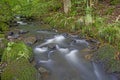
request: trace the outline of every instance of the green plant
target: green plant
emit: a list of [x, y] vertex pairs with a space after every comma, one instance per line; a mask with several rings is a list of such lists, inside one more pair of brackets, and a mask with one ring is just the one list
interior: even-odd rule
[[107, 15], [111, 15], [113, 12], [115, 8], [113, 7], [109, 8], [108, 8], [105, 13]]
[[114, 23], [105, 25], [104, 23], [104, 26], [100, 27], [98, 27], [98, 36], [99, 36], [103, 39], [109, 42], [110, 43], [114, 44], [118, 44], [119, 40], [120, 42], [120, 36], [119, 38], [120, 33], [120, 29], [119, 26], [120, 26], [119, 22]]
[[98, 28], [107, 26], [106, 25], [105, 21], [106, 19], [105, 18], [97, 16], [95, 16], [93, 26], [97, 27]]
[[14, 80], [12, 79], [21, 80], [36, 80], [37, 77], [36, 76], [37, 71], [36, 70], [29, 62], [29, 60], [32, 55], [32, 53], [31, 48], [27, 47], [23, 42], [15, 42], [17, 43], [13, 42], [8, 42], [7, 47], [4, 51], [2, 57], [2, 62], [7, 62], [8, 66], [7, 64], [7, 67], [5, 67], [4, 71], [1, 75], [1, 79], [4, 80]]
[[31, 49], [27, 47], [24, 43], [20, 42], [19, 43], [9, 42], [6, 49], [5, 48], [4, 53], [2, 57], [2, 61], [5, 62], [3, 61], [10, 62], [21, 59], [21, 58], [28, 59], [31, 57], [32, 53], [31, 54]]
[[42, 1], [38, 0], [34, 0], [32, 3], [33, 8], [32, 6], [32, 13], [31, 11], [32, 15], [36, 15], [35, 16], [37, 15], [37, 17], [41, 16], [42, 14], [42, 16], [48, 13], [53, 11], [53, 12], [58, 10], [61, 6], [61, 3], [57, 0], [51, 0], [47, 1], [41, 0]]
[[8, 30], [9, 26], [6, 24], [2, 22], [0, 22], [0, 30], [1, 32], [6, 31]]
[[18, 80], [37, 80], [37, 70], [30, 64], [28, 60], [24, 59], [19, 59], [21, 60], [17, 60], [10, 63], [8, 63], [7, 67], [5, 67], [4, 71], [1, 75], [1, 80], [15, 80], [13, 79]]
[[85, 24], [88, 25], [93, 23], [92, 11], [92, 7], [90, 1], [88, 0], [84, 0], [86, 1], [85, 14]]
[[85, 2], [84, 0], [71, 0], [72, 2], [71, 13], [70, 14], [75, 16], [76, 15], [82, 15], [86, 12], [84, 12]]
[[110, 0], [110, 3], [113, 5], [119, 4], [120, 2], [120, 0]]
[[116, 27], [105, 27], [101, 29], [100, 28], [99, 33], [100, 37], [104, 39], [110, 43], [114, 43], [116, 39], [117, 35], [118, 33], [119, 35], [119, 29]]
[[74, 22], [75, 18], [73, 17], [68, 17], [62, 13], [56, 13], [53, 15], [51, 15], [51, 17], [44, 18], [43, 20], [52, 26], [52, 27], [57, 28], [65, 28], [70, 30], [71, 29], [75, 29], [75, 20]]
[[5, 34], [0, 34], [0, 38], [4, 38], [5, 36]]

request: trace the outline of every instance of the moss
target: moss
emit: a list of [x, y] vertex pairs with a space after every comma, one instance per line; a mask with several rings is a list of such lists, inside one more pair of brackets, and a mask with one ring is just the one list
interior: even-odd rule
[[23, 42], [15, 42], [17, 43], [13, 42], [9, 42], [7, 45], [7, 47], [4, 51], [3, 53], [2, 60], [3, 62], [7, 62], [8, 63], [7, 67], [5, 67], [4, 71], [1, 75], [1, 79], [4, 80], [36, 80], [36, 78], [37, 72], [35, 68], [30, 64], [28, 59], [32, 56], [31, 48], [27, 47]]
[[6, 36], [4, 34], [0, 34], [0, 38], [4, 38]]
[[105, 69], [109, 72], [111, 72], [120, 71], [120, 66], [119, 68], [120, 64], [120, 61], [116, 60], [115, 57], [116, 56], [115, 53], [117, 52], [113, 47], [109, 45], [106, 45], [102, 47], [95, 52], [94, 56], [94, 60], [101, 62], [105, 63], [104, 64]]
[[33, 51], [22, 42], [15, 43], [13, 42], [9, 42], [6, 49], [5, 49], [2, 57], [2, 61], [9, 62], [11, 62], [18, 59], [23, 58], [28, 59], [32, 56], [32, 52], [30, 51]]
[[8, 25], [2, 22], [0, 22], [0, 31], [7, 31], [8, 29]]
[[28, 60], [24, 59], [20, 59], [22, 60], [17, 60], [10, 63], [8, 65], [5, 69], [5, 70], [1, 75], [1, 80], [36, 80], [36, 74], [37, 72], [35, 68], [30, 64]]

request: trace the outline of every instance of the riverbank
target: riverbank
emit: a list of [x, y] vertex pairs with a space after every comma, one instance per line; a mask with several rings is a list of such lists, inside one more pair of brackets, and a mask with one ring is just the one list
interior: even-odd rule
[[[82, 35], [81, 37], [81, 34], [69, 32], [67, 31], [63, 31], [59, 29], [57, 31], [55, 28], [51, 28], [50, 25], [41, 23], [39, 22], [34, 22], [34, 23], [27, 25], [23, 26], [19, 26], [11, 28], [9, 32], [6, 35], [7, 40], [8, 38], [8, 42], [10, 41], [11, 43], [11, 41], [16, 43], [17, 41], [17, 43], [22, 41], [23, 42], [27, 45], [30, 46], [36, 45], [37, 44], [43, 40], [44, 40], [45, 36], [39, 34], [39, 32], [42, 33], [46, 33], [48, 30], [48, 34], [53, 32], [55, 32], [67, 35], [67, 34], [71, 35], [75, 35], [81, 38], [82, 39], [86, 40], [87, 42], [91, 43], [91, 47], [90, 49], [92, 50], [86, 49], [82, 51], [84, 52], [88, 52], [91, 54], [84, 55], [85, 59], [89, 61], [101, 62], [103, 65], [106, 72], [112, 74], [110, 73], [117, 75], [119, 78], [119, 72], [120, 68], [119, 70], [120, 63], [116, 55], [117, 51], [117, 49], [116, 49], [110, 45], [102, 44], [102, 46], [100, 42], [96, 40], [91, 38], [87, 38], [84, 36]], [[12, 35], [9, 33], [13, 33]], [[16, 52], [16, 51], [17, 50], [13, 51]], [[14, 36], [17, 35], [19, 36]], [[49, 35], [48, 37], [50, 37]], [[7, 44], [6, 45], [7, 47]]]
[[[90, 61], [93, 61], [103, 63], [105, 71], [108, 73], [112, 73], [118, 76], [119, 78], [118, 80], [120, 79], [120, 67], [119, 69], [120, 63], [120, 46], [119, 41], [120, 43], [120, 36], [119, 38], [120, 32], [120, 18], [119, 16], [120, 12], [120, 8], [119, 4], [115, 5], [114, 5], [107, 3], [98, 3], [100, 4], [96, 6], [94, 10], [95, 10], [94, 14], [91, 16], [92, 18], [93, 23], [88, 25], [85, 24], [86, 20], [85, 13], [84, 15], [85, 11], [81, 12], [82, 11], [77, 12], [77, 13], [73, 11], [72, 10], [70, 14], [64, 14], [59, 4], [57, 7], [51, 5], [55, 2], [51, 2], [52, 4], [47, 6], [45, 5], [44, 5], [46, 13], [41, 13], [44, 12], [44, 11], [41, 7], [41, 12], [39, 15], [32, 16], [33, 20], [33, 21], [36, 20], [33, 24], [30, 23], [26, 25], [26, 23], [22, 23], [23, 26], [22, 27], [18, 25], [21, 24], [20, 20], [18, 23], [12, 19], [13, 20], [13, 24], [10, 23], [9, 25], [13, 25], [15, 23], [14, 27], [12, 26], [8, 31], [8, 25], [0, 23], [0, 25], [3, 25], [2, 30], [3, 32], [0, 33], [0, 56], [2, 56], [4, 52], [4, 49], [6, 49], [8, 45], [9, 42], [16, 42], [14, 43], [21, 41], [25, 43], [27, 46], [36, 45], [37, 42], [43, 40], [45, 36], [41, 35], [35, 33], [38, 32], [38, 33], [42, 31], [43, 33], [49, 31], [56, 32], [64, 34], [77, 35], [83, 39], [84, 39], [89, 42], [94, 43], [96, 43], [91, 45], [93, 50], [91, 55], [86, 55], [85, 58]], [[11, 63], [9, 67], [13, 66], [14, 63], [19, 66], [20, 65], [15, 62]], [[29, 62], [25, 61], [29, 66]], [[34, 14], [38, 14], [36, 9], [37, 12], [34, 12]], [[7, 68], [9, 69], [7, 70], [12, 69], [14, 68]], [[31, 17], [31, 16], [27, 16], [27, 18]], [[21, 29], [18, 29], [19, 26], [19, 28], [21, 27]], [[16, 26], [16, 22], [17, 24], [18, 26]], [[17, 52], [15, 49], [15, 53]], [[43, 3], [46, 4], [46, 2]], [[87, 16], [89, 16], [88, 19], [90, 16], [90, 15]], [[30, 22], [29, 21], [25, 21], [28, 22]], [[77, 9], [80, 10], [82, 9]], [[1, 26], [0, 29], [1, 31]], [[33, 31], [32, 33], [30, 32]], [[22, 62], [17, 62], [20, 63]]]

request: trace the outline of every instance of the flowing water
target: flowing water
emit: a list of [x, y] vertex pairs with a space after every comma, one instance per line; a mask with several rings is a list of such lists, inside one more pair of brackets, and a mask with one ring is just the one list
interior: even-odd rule
[[[83, 50], [88, 49], [90, 48], [90, 44], [85, 39], [81, 39], [81, 38], [75, 35], [63, 34], [58, 33], [49, 31], [39, 30], [38, 32], [38, 29], [33, 29], [33, 28], [34, 27], [29, 27], [30, 30], [32, 28], [31, 32], [32, 34], [39, 35], [42, 39], [42, 41], [39, 41], [34, 45], [33, 46], [34, 55], [37, 68], [38, 67], [43, 67], [49, 71], [49, 75], [48, 76], [45, 80], [117, 80], [114, 76], [106, 73], [101, 65], [94, 62], [89, 61], [84, 58], [85, 55], [90, 53]], [[25, 29], [24, 27], [20, 27], [20, 28]]]
[[40, 66], [41, 66], [49, 70], [51, 74], [48, 78], [47, 80], [115, 80], [115, 78], [109, 75], [103, 71], [102, 67], [101, 67], [97, 64], [93, 62], [90, 62], [84, 59], [84, 54], [83, 52], [81, 53], [82, 50], [86, 48], [89, 48], [89, 43], [86, 41], [81, 39], [77, 39], [69, 35], [66, 36], [62, 35], [55, 35], [49, 39], [46, 40], [42, 43], [38, 45], [34, 48], [34, 52], [36, 61], [40, 68]]

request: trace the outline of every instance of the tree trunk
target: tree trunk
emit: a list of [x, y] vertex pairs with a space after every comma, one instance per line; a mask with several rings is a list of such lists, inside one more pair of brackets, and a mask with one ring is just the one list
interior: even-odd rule
[[71, 0], [63, 0], [64, 10], [64, 11], [67, 15], [71, 10]]

